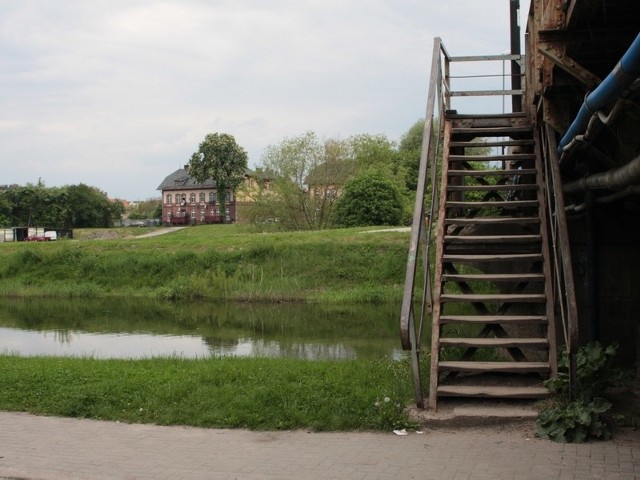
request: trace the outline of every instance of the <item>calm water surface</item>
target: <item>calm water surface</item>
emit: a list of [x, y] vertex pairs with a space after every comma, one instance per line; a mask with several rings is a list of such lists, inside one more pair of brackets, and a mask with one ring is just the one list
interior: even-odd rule
[[0, 354], [14, 354], [22, 356], [73, 356], [134, 359], [164, 356], [176, 356], [182, 358], [202, 358], [216, 356], [255, 357], [285, 357], [311, 359], [345, 359], [389, 357], [398, 358], [402, 356], [399, 344], [399, 307], [395, 305], [357, 306], [337, 306], [294, 304], [263, 305], [196, 303], [174, 304], [135, 300], [52, 300], [28, 299], [24, 300], [3, 300], [0, 304]]

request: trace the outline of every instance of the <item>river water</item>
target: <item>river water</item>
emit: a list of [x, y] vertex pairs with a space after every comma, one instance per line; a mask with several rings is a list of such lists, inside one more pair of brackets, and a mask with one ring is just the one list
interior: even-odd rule
[[77, 300], [10, 299], [0, 302], [0, 354], [13, 354], [23, 356], [69, 356], [134, 359], [168, 356], [184, 358], [201, 358], [225, 356], [242, 357], [284, 357], [315, 360], [323, 359], [342, 360], [361, 358], [399, 358], [403, 356], [399, 343], [399, 307], [395, 305], [344, 306], [295, 304], [254, 304], [172, 303], [135, 299]]

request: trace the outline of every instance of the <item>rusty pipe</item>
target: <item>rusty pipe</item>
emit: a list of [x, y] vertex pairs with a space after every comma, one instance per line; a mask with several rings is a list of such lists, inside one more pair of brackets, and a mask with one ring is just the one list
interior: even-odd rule
[[571, 194], [583, 191], [603, 189], [618, 190], [634, 185], [640, 184], [640, 155], [622, 167], [611, 169], [605, 172], [597, 173], [581, 179], [566, 184], [563, 188], [564, 194]]

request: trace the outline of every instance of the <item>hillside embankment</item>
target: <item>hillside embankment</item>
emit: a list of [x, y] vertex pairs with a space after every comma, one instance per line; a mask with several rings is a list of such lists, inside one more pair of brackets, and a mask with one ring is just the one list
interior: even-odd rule
[[133, 296], [171, 300], [210, 300], [272, 302], [289, 301], [322, 302], [382, 302], [399, 300], [402, 290], [409, 234], [403, 231], [372, 229], [345, 229], [302, 232], [286, 232], [258, 230], [254, 227], [238, 225], [216, 225], [180, 229], [164, 235], [151, 235], [154, 231], [122, 229], [74, 231], [76, 240], [35, 243], [0, 243], [0, 296], [53, 296], [78, 297]]

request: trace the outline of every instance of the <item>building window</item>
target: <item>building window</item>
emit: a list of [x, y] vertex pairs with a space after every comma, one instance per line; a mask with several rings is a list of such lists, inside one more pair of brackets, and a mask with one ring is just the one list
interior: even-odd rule
[[194, 219], [195, 219], [196, 215], [196, 212], [195, 211], [191, 211], [191, 218]]
[[212, 205], [213, 204], [216, 202], [216, 193], [214, 192], [210, 192], [209, 195], [209, 201]]
[[225, 202], [228, 203], [232, 200], [231, 199], [230, 192], [226, 192], [225, 195]]
[[196, 197], [195, 193], [191, 193], [189, 199], [190, 203], [195, 203], [196, 201]]
[[172, 196], [171, 194], [167, 194], [166, 198], [166, 202], [167, 204], [171, 204], [172, 202]]
[[206, 197], [204, 192], [200, 192], [199, 197], [199, 201], [201, 202], [205, 202], [205, 199]]

